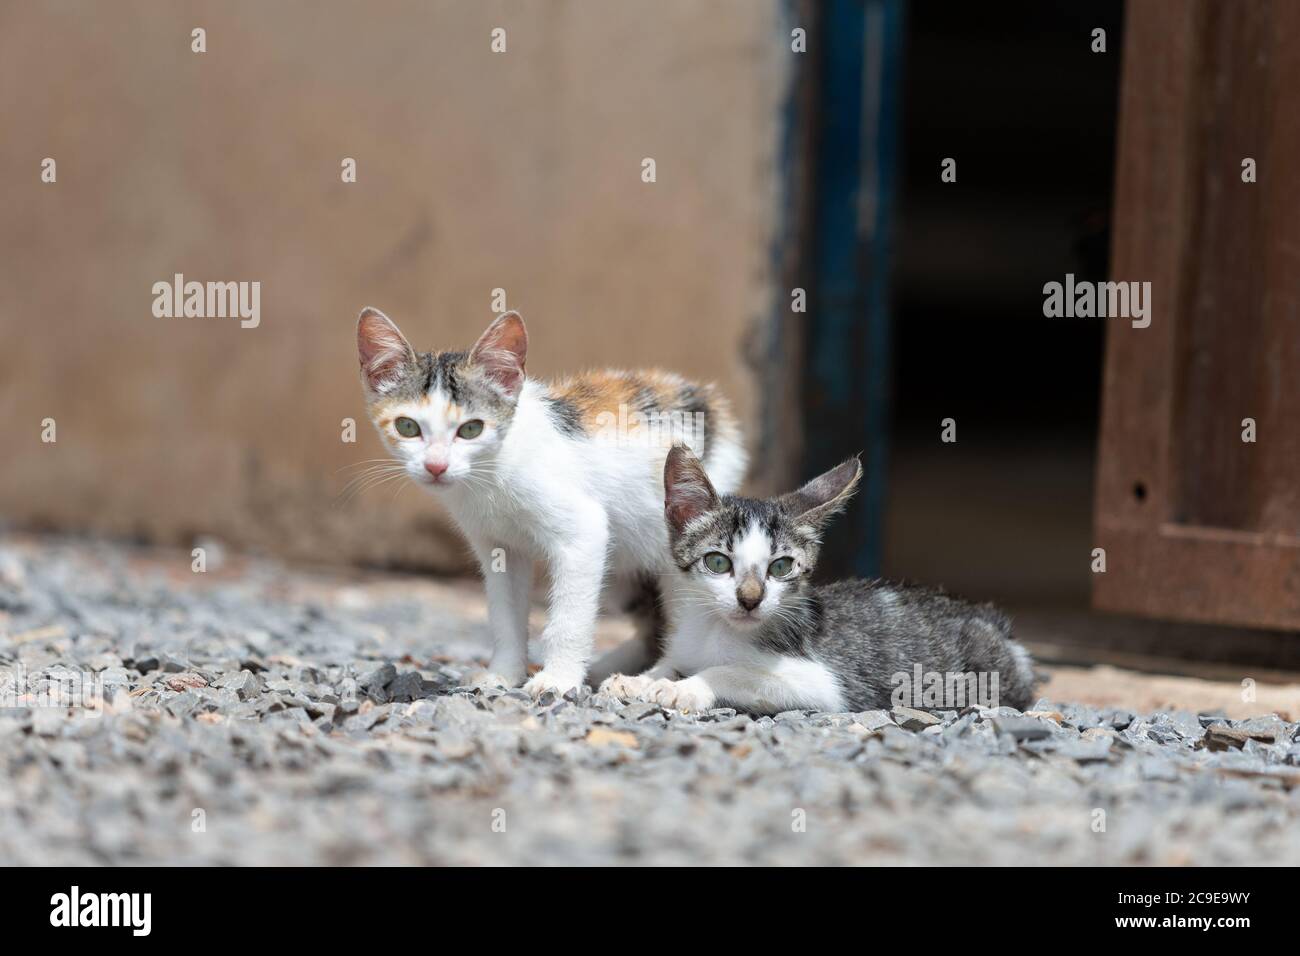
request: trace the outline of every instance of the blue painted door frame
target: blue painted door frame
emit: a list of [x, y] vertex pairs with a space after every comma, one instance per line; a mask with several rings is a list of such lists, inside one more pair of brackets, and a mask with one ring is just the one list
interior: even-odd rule
[[804, 478], [809, 478], [860, 451], [865, 474], [857, 501], [827, 534], [826, 561], [833, 571], [874, 577], [880, 571], [888, 454], [892, 222], [898, 185], [898, 151], [903, 13], [901, 0], [830, 0], [821, 7], [820, 30], [808, 40], [822, 45], [816, 56], [817, 90], [813, 103], [810, 174], [811, 248], [806, 251], [803, 270], [808, 286], [804, 379]]

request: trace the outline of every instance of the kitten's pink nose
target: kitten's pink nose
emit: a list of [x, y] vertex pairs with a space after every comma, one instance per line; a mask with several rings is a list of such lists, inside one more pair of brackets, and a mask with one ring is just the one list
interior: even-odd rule
[[437, 478], [444, 474], [448, 468], [448, 463], [444, 461], [434, 461], [426, 460], [425, 464], [425, 468], [432, 477]]

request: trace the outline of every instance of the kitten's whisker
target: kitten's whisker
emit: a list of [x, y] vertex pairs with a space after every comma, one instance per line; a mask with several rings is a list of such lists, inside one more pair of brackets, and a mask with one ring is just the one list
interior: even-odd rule
[[381, 471], [399, 469], [405, 469], [405, 464], [398, 462], [385, 462], [381, 463], [372, 463], [361, 465], [361, 471], [351, 476], [354, 480], [358, 475]]
[[377, 478], [406, 472], [404, 468], [385, 468], [378, 471], [368, 472], [364, 474], [356, 476], [347, 483], [340, 493], [340, 495], [344, 495], [351, 491], [363, 487], [370, 481]]
[[364, 469], [378, 465], [389, 465], [394, 464], [399, 465], [403, 464], [400, 460], [391, 458], [381, 458], [377, 459], [369, 459], [347, 464], [335, 470], [336, 474], [353, 469]]
[[390, 504], [396, 501], [397, 497], [409, 486], [410, 482], [398, 482], [395, 491], [388, 500]]
[[339, 503], [344, 504], [356, 498], [362, 493], [405, 476], [405, 468], [398, 472], [364, 476], [353, 490], [346, 492]]

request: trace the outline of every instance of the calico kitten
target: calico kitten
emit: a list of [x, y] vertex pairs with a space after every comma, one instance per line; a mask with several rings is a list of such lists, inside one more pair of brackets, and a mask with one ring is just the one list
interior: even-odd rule
[[735, 489], [744, 473], [745, 459], [737, 424], [717, 390], [660, 371], [588, 373], [547, 385], [525, 377], [527, 332], [517, 313], [500, 315], [468, 351], [416, 353], [394, 323], [374, 308], [360, 314], [357, 331], [361, 376], [370, 416], [389, 449], [413, 480], [438, 496], [468, 540], [484, 574], [494, 648], [489, 669], [474, 681], [515, 687], [526, 677], [528, 611], [534, 560], [547, 562], [551, 581], [549, 617], [539, 639], [543, 668], [524, 687], [535, 696], [547, 690], [561, 694], [584, 683], [593, 646], [595, 621], [601, 599], [636, 602], [642, 612], [638, 637], [598, 662], [594, 682], [616, 671], [643, 669], [657, 657], [657, 578], [667, 569], [668, 537], [662, 516], [664, 460], [673, 441], [683, 441], [700, 453], [715, 485]]
[[665, 464], [665, 510], [676, 574], [667, 580], [666, 595], [671, 618], [665, 655], [652, 669], [638, 676], [614, 675], [600, 687], [602, 692], [694, 711], [724, 705], [761, 714], [797, 709], [837, 712], [890, 708], [894, 703], [922, 706], [921, 694], [898, 702], [896, 691], [924, 673], [965, 691], [983, 673], [986, 688], [995, 686], [999, 703], [1023, 709], [1030, 702], [1035, 678], [1028, 653], [1010, 638], [1010, 622], [990, 605], [974, 605], [932, 589], [856, 579], [817, 587], [807, 580], [816, 564], [823, 527], [850, 499], [862, 471], [855, 457], [789, 494], [765, 501], [718, 494], [697, 458], [680, 445], [670, 452]]

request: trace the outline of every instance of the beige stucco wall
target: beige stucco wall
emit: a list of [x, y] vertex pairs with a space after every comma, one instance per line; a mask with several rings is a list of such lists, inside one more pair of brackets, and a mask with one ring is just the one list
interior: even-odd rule
[[[468, 344], [491, 317], [491, 290], [501, 286], [531, 325], [530, 372], [543, 376], [595, 364], [660, 364], [721, 381], [748, 419], [756, 399], [742, 346], [771, 303], [769, 255], [776, 219], [778, 112], [787, 58], [775, 0], [508, 3], [450, 2], [91, 2], [0, 5], [0, 115], [5, 116], [0, 244], [0, 516], [9, 525], [87, 529], [184, 542], [197, 533], [293, 556], [451, 567], [463, 558], [431, 500], [412, 487], [393, 500], [393, 486], [341, 505], [342, 466], [383, 453], [363, 420], [356, 445], [340, 442], [340, 421], [363, 413], [356, 377], [353, 327], [359, 307], [372, 303], [397, 319], [419, 348]], [[261, 325], [243, 330], [236, 319], [154, 318], [151, 286], [179, 272], [188, 279], [261, 282]], [[489, 51], [490, 30], [506, 28], [508, 53]], [[358, 183], [340, 182], [342, 158], [358, 160]], [[57, 184], [39, 181], [44, 157], [57, 159]], [[207, 29], [207, 53], [190, 52], [193, 27]], [[642, 158], [656, 159], [658, 182], [641, 182]], [[57, 421], [57, 443], [41, 443], [41, 420]]]

